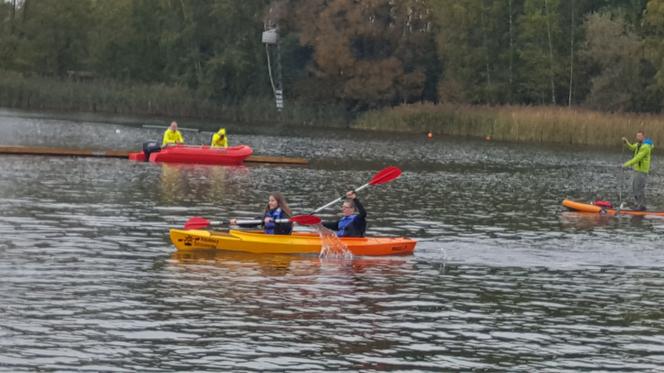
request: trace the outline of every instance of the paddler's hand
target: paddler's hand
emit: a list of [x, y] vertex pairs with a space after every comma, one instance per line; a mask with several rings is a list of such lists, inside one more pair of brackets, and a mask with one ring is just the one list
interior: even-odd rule
[[237, 220], [235, 219], [230, 219], [229, 222], [230, 225], [237, 225]]
[[353, 191], [349, 191], [346, 193], [346, 197], [349, 199], [356, 199], [357, 197], [356, 193]]
[[626, 144], [628, 144], [629, 143], [627, 138], [623, 137], [622, 136], [622, 141]]
[[273, 221], [274, 220], [270, 217], [265, 217], [264, 222], [266, 224], [267, 224]]

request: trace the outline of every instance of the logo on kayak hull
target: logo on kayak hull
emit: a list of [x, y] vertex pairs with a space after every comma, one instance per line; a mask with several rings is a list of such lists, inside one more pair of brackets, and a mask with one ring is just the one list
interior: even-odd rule
[[199, 248], [212, 249], [217, 248], [217, 243], [218, 245], [219, 240], [211, 238], [194, 236], [190, 235], [187, 235], [181, 240], [185, 246], [195, 249], [195, 248]]

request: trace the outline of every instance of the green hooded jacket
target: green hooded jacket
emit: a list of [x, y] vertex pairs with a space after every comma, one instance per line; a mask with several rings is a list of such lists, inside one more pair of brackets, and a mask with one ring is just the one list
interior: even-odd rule
[[650, 170], [651, 156], [652, 150], [654, 147], [652, 140], [650, 138], [646, 138], [642, 144], [637, 143], [633, 144], [627, 142], [627, 147], [634, 152], [634, 157], [622, 165], [625, 167], [632, 167], [636, 171], [648, 174]]

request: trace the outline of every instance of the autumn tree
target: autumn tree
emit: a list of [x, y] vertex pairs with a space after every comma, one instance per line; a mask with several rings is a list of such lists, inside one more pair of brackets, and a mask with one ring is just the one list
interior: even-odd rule
[[346, 0], [302, 0], [293, 2], [295, 20], [294, 29], [298, 34], [301, 45], [312, 49], [311, 62], [308, 66], [308, 81], [300, 86], [300, 92], [323, 99], [325, 95], [347, 104], [354, 109], [364, 109], [402, 102], [410, 102], [423, 99], [427, 75], [426, 61], [432, 58], [433, 45], [427, 2], [420, 0], [397, 2], [382, 0], [358, 1]]
[[560, 41], [560, 29], [558, 25], [558, 0], [524, 0], [524, 13], [519, 19], [519, 54], [520, 66], [519, 94], [527, 103], [552, 104], [557, 104], [557, 84], [563, 73], [562, 64], [558, 63], [559, 56], [556, 47]]
[[[645, 31], [644, 49], [646, 58], [652, 66], [654, 71], [652, 82], [648, 87], [650, 97], [657, 97], [657, 106], [660, 110], [664, 104], [663, 100], [664, 94], [664, 0], [648, 0], [644, 18], [644, 33]], [[651, 112], [654, 109], [649, 108]]]
[[69, 1], [47, 0], [24, 0], [20, 9], [20, 22], [16, 20], [15, 31], [18, 35], [13, 63], [16, 69], [22, 71], [54, 76], [64, 76], [68, 70], [76, 70], [85, 69], [88, 61], [88, 31], [92, 28], [91, 5], [91, 0]]
[[510, 0], [505, 7], [503, 2], [488, 0], [433, 0], [432, 8], [436, 25], [436, 44], [442, 66], [442, 76], [438, 89], [442, 101], [453, 102], [486, 103], [498, 103], [511, 101], [512, 85], [514, 81], [515, 33], [515, 25], [519, 4]]
[[638, 102], [639, 92], [643, 90], [645, 83], [641, 78], [641, 62], [643, 58], [643, 44], [641, 38], [632, 31], [622, 16], [604, 12], [588, 15], [584, 24], [586, 39], [584, 55], [597, 66], [598, 71], [592, 79], [592, 87], [586, 102], [592, 107], [603, 110], [616, 111], [634, 110], [638, 108]]

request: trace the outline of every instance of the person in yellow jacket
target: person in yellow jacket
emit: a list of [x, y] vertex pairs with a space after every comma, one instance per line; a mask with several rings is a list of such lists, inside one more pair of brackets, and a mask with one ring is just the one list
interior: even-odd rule
[[163, 148], [169, 145], [174, 144], [184, 144], [184, 139], [180, 131], [178, 131], [177, 122], [173, 121], [163, 135], [163, 139], [161, 147]]
[[645, 189], [648, 175], [650, 171], [650, 165], [652, 156], [653, 142], [650, 138], [646, 138], [644, 131], [640, 130], [636, 134], [636, 143], [632, 144], [624, 137], [622, 139], [627, 147], [633, 151], [633, 157], [622, 165], [623, 168], [632, 168], [635, 172], [632, 184], [632, 189], [634, 197], [636, 201], [636, 205], [635, 209], [645, 211], [646, 207]]
[[213, 134], [211, 143], [211, 147], [222, 147], [227, 148], [228, 146], [228, 142], [225, 128], [220, 128], [217, 132]]

